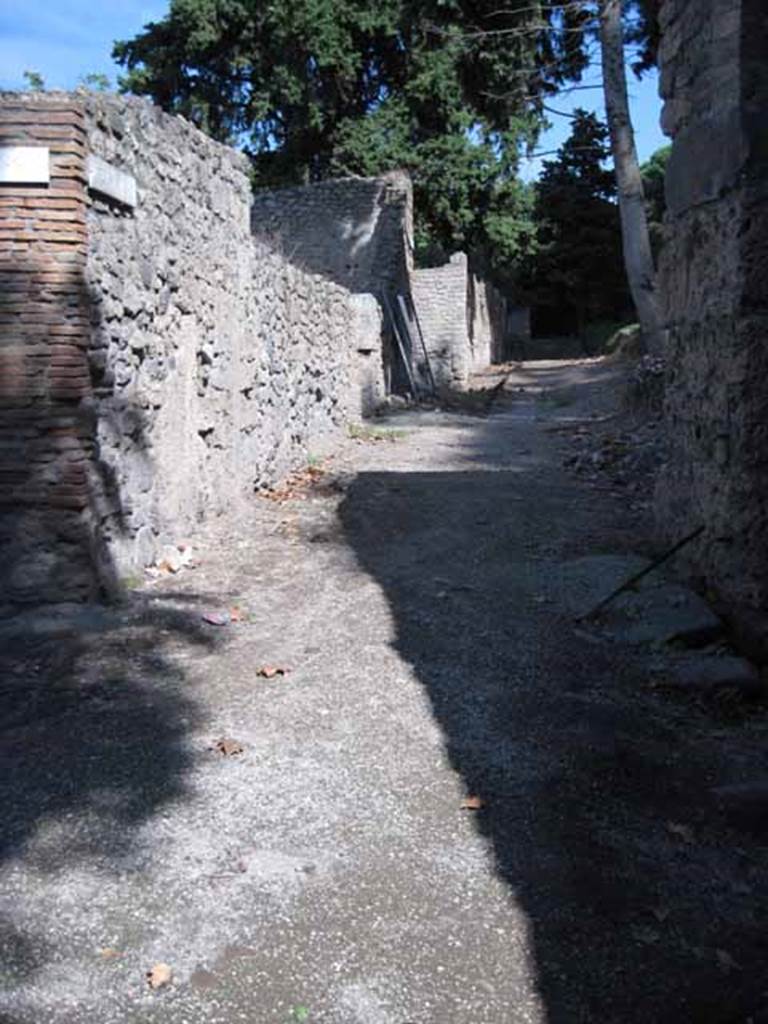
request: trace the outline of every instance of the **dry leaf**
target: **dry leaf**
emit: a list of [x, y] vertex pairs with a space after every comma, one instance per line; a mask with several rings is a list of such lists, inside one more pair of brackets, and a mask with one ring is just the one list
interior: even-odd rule
[[460, 805], [461, 809], [466, 810], [479, 810], [485, 808], [485, 801], [480, 797], [476, 795], [469, 795], [463, 799]]
[[695, 836], [692, 829], [686, 825], [667, 821], [666, 826], [669, 832], [673, 835], [687, 843], [695, 843]]
[[229, 624], [231, 620], [230, 613], [227, 611], [222, 612], [212, 611], [208, 611], [203, 613], [201, 617], [203, 621], [209, 624], [217, 626], [224, 626]]
[[288, 669], [284, 667], [271, 665], [265, 665], [258, 669], [257, 675], [263, 678], [270, 679], [279, 676], [283, 676], [287, 673]]
[[146, 974], [148, 984], [151, 989], [156, 990], [170, 984], [172, 977], [172, 970], [169, 965], [162, 963], [157, 963]]
[[111, 947], [99, 948], [98, 953], [101, 958], [107, 960], [117, 958], [122, 955], [120, 951]]
[[238, 755], [243, 752], [243, 746], [235, 739], [226, 737], [222, 737], [216, 741], [212, 749], [224, 756], [228, 757]]

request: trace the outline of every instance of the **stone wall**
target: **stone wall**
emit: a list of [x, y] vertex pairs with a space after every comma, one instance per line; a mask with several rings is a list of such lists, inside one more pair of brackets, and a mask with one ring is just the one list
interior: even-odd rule
[[663, 127], [674, 139], [666, 186], [669, 213], [661, 274], [666, 295], [669, 342], [666, 410], [672, 454], [658, 486], [657, 505], [660, 524], [671, 539], [704, 523], [705, 535], [688, 553], [693, 568], [729, 608], [735, 625], [768, 651], [768, 332], [768, 136], [764, 128], [768, 97], [768, 27], [763, 0], [668, 0], [662, 5], [661, 90], [665, 100]]
[[433, 374], [440, 388], [461, 388], [466, 385], [471, 371], [471, 352], [469, 344], [467, 296], [468, 262], [465, 253], [455, 253], [448, 263], [440, 267], [419, 269], [412, 274], [411, 293], [421, 326]]
[[352, 317], [347, 291], [324, 276], [299, 269], [280, 248], [252, 242], [250, 222], [251, 200], [247, 160], [240, 154], [216, 143], [181, 120], [141, 102], [91, 97], [85, 105], [91, 151], [136, 176], [139, 200], [135, 210], [129, 212], [96, 197], [89, 211], [88, 285], [93, 295], [94, 327], [91, 355], [98, 403], [99, 454], [122, 499], [116, 509], [107, 499], [103, 528], [122, 567], [150, 562], [158, 545], [184, 534], [201, 518], [239, 507], [255, 490], [285, 474], [359, 409], [353, 409], [350, 337]]
[[273, 190], [255, 190], [252, 218], [254, 236], [271, 246], [279, 246], [291, 263], [311, 273], [323, 275], [355, 293], [375, 293], [401, 290], [408, 277], [411, 259], [412, 190], [409, 176], [398, 171], [374, 179], [348, 178], [327, 181], [308, 186]]
[[[257, 488], [270, 484], [329, 445], [350, 419], [359, 419], [383, 394], [381, 325], [365, 296], [356, 296], [329, 275], [292, 259], [283, 238], [252, 238], [249, 172], [246, 158], [143, 101], [107, 96], [42, 94], [35, 98], [5, 96], [0, 103], [0, 126], [4, 139], [50, 145], [53, 174], [50, 186], [0, 185], [0, 237], [3, 280], [17, 298], [3, 303], [3, 431], [19, 442], [2, 441], [0, 460], [7, 514], [2, 519], [3, 552], [15, 551], [9, 595], [14, 601], [79, 599], [150, 562], [165, 543], [180, 540], [203, 518], [237, 509]], [[85, 185], [94, 155], [127, 175], [136, 199]], [[33, 543], [19, 546], [19, 536], [29, 534]]]
[[[416, 383], [430, 386], [414, 322], [409, 334], [396, 295], [410, 296], [422, 326], [433, 375], [440, 388], [465, 388], [472, 372], [508, 357], [507, 301], [486, 281], [471, 272], [466, 255], [457, 252], [443, 267], [414, 270], [412, 255], [412, 190], [409, 175], [395, 171], [378, 179], [341, 179], [303, 187], [256, 191], [252, 217], [254, 235], [269, 245], [280, 249], [292, 264], [328, 278], [355, 293], [374, 293], [380, 300], [379, 320], [384, 340], [383, 357], [387, 387], [398, 391], [411, 388], [394, 335], [384, 296], [401, 329], [401, 335]], [[378, 384], [370, 393], [380, 393]]]
[[433, 373], [439, 387], [463, 389], [468, 383], [471, 375], [493, 363], [504, 361], [508, 356], [507, 302], [493, 286], [471, 270], [467, 256], [463, 253], [456, 253], [443, 266], [414, 270], [411, 279], [411, 293], [422, 329]]
[[510, 335], [510, 305], [498, 290], [480, 275], [473, 271], [470, 264], [468, 276], [468, 327], [472, 369], [476, 371], [492, 364], [505, 361], [508, 357], [508, 342]]

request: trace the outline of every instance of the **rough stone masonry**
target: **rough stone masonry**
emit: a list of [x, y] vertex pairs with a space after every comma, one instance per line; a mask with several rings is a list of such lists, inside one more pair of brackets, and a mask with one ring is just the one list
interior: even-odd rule
[[671, 540], [703, 524], [707, 529], [691, 553], [694, 569], [721, 598], [746, 641], [768, 655], [768, 312], [768, 135], [765, 118], [768, 107], [768, 24], [764, 0], [667, 0], [662, 4], [661, 91], [665, 101], [662, 126], [674, 139], [667, 179], [668, 231], [663, 253], [662, 275], [670, 334], [667, 418], [672, 454], [657, 491], [659, 520]]
[[[4, 94], [0, 99], [0, 143], [6, 156], [44, 149], [48, 181], [5, 180], [0, 186], [0, 271], [2, 275], [0, 453], [0, 559], [3, 581], [1, 605], [86, 598], [151, 561], [162, 544], [180, 540], [201, 518], [226, 512], [301, 463], [382, 398], [384, 389], [379, 308], [371, 295], [357, 295], [326, 272], [291, 258], [289, 238], [252, 232], [252, 196], [247, 158], [141, 100], [86, 94]], [[347, 182], [344, 192], [364, 197], [352, 210], [348, 242], [362, 236], [354, 217], [368, 218], [365, 200], [382, 193], [381, 183]], [[387, 236], [375, 252], [375, 262], [390, 268], [403, 261], [404, 227], [394, 231], [390, 216]]]

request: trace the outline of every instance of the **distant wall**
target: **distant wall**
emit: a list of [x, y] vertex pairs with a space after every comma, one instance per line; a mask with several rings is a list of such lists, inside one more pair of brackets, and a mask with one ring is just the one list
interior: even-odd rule
[[394, 172], [375, 179], [352, 178], [331, 180], [308, 186], [273, 190], [257, 189], [253, 198], [252, 219], [254, 236], [273, 246], [279, 244], [288, 260], [309, 272], [322, 275], [355, 293], [380, 293], [382, 289], [397, 290], [407, 280], [410, 264], [410, 246], [412, 211], [411, 183], [407, 174]]
[[455, 253], [447, 264], [440, 267], [414, 270], [411, 281], [412, 297], [421, 325], [434, 377], [440, 387], [464, 387], [472, 370], [467, 317], [468, 260], [464, 253]]
[[661, 272], [666, 299], [669, 340], [666, 414], [672, 454], [658, 486], [657, 509], [661, 527], [672, 539], [703, 523], [707, 530], [689, 552], [692, 567], [732, 610], [734, 624], [754, 636], [761, 633], [763, 650], [768, 653], [768, 223], [768, 135], [765, 130], [765, 112], [768, 107], [768, 21], [763, 0], [668, 0], [662, 5], [661, 90], [664, 99], [663, 128], [674, 140], [666, 181], [668, 220]]
[[468, 277], [468, 326], [472, 368], [478, 370], [489, 365], [502, 362], [509, 358], [510, 322], [511, 306], [504, 296], [488, 281], [472, 270], [470, 265]]
[[440, 388], [465, 388], [472, 374], [494, 363], [501, 362], [508, 358], [507, 300], [488, 282], [471, 270], [469, 261], [465, 253], [455, 253], [444, 266], [414, 270], [411, 279], [411, 294], [422, 328], [434, 376]]

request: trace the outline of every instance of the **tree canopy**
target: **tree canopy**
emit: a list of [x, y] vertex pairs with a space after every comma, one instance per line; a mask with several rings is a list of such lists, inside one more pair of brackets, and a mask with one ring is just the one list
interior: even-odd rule
[[651, 156], [641, 167], [649, 227], [654, 252], [657, 257], [663, 243], [663, 223], [666, 210], [665, 187], [665, 179], [666, 169], [672, 149], [671, 145], [665, 145], [654, 152]]
[[542, 331], [546, 333], [580, 333], [588, 322], [620, 320], [631, 305], [624, 269], [615, 177], [604, 165], [610, 154], [607, 129], [594, 114], [579, 109], [575, 114], [571, 134], [559, 150], [556, 160], [547, 161], [535, 190], [535, 212], [537, 252], [522, 282]]
[[[373, 176], [395, 168], [408, 169], [414, 182], [417, 256], [462, 248], [485, 254], [486, 261], [501, 277], [531, 249], [532, 192], [516, 178], [520, 153], [534, 145], [545, 118], [544, 100], [565, 81], [577, 81], [589, 65], [596, 26], [594, 0], [408, 0], [204, 0], [171, 0], [168, 13], [132, 39], [115, 43], [114, 57], [126, 70], [119, 83], [124, 90], [149, 96], [167, 110], [184, 115], [215, 138], [244, 148], [252, 158], [256, 185], [279, 186], [347, 175]], [[649, 42], [655, 0], [627, 0], [627, 25], [637, 38]]]
[[535, 64], [552, 54], [541, 50], [540, 17], [529, 0], [389, 0], [372, 4], [367, 0], [172, 0], [168, 14], [131, 40], [116, 43], [114, 56], [127, 69], [120, 85], [136, 94], [147, 94], [166, 109], [185, 115], [217, 139], [243, 146], [253, 157], [257, 184], [269, 185], [301, 183], [332, 176], [377, 174], [396, 167], [407, 168], [414, 179], [417, 243], [445, 248], [488, 247], [492, 237], [497, 261], [509, 261], [525, 246], [526, 194], [515, 180], [520, 148], [534, 141], [541, 118], [529, 105], [539, 79]]

